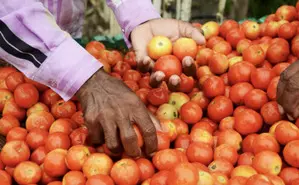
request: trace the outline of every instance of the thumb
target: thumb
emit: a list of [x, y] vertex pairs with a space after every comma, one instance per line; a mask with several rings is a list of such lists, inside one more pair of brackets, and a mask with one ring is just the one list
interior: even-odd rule
[[199, 45], [204, 45], [206, 41], [204, 36], [203, 35], [201, 30], [193, 26], [190, 23], [182, 21], [179, 21], [179, 33], [181, 37], [187, 37], [193, 39]]

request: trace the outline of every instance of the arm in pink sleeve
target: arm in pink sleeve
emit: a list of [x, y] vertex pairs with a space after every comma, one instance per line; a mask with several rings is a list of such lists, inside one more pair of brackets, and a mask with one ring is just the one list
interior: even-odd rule
[[131, 44], [130, 45], [129, 38], [130, 34], [135, 27], [149, 20], [153, 19], [160, 18], [160, 15], [156, 10], [152, 4], [151, 0], [107, 0], [107, 2], [108, 6], [112, 9], [124, 35], [127, 44], [129, 48]]
[[71, 38], [69, 34], [59, 28], [50, 12], [40, 3], [33, 0], [2, 0], [0, 8], [0, 57], [13, 65], [31, 79], [37, 81], [50, 87], [56, 92], [65, 100], [69, 100], [78, 90], [98, 69], [103, 65], [93, 57]]

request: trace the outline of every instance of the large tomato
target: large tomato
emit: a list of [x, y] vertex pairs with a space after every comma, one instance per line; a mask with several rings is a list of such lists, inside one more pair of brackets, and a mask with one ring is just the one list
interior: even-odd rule
[[155, 71], [161, 71], [165, 74], [165, 78], [168, 79], [169, 79], [170, 76], [175, 74], [176, 75], [181, 75], [182, 71], [182, 65], [180, 61], [176, 56], [172, 55], [167, 55], [159, 58], [156, 62], [153, 69]]
[[258, 132], [261, 129], [263, 122], [261, 115], [255, 111], [251, 109], [246, 109], [241, 112], [235, 115], [235, 123], [234, 127], [236, 131], [243, 135], [247, 135], [249, 134]]

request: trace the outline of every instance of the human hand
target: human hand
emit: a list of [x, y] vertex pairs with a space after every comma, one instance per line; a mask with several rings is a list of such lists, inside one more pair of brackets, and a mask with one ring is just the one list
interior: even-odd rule
[[[190, 23], [178, 20], [172, 19], [155, 19], [147, 22], [136, 27], [132, 32], [130, 37], [136, 54], [136, 58], [138, 69], [143, 72], [149, 71], [154, 65], [154, 61], [148, 56], [147, 49], [147, 45], [154, 36], [164, 36], [169, 38], [173, 42], [182, 37], [192, 38], [197, 44], [201, 45], [205, 43], [205, 39], [202, 31], [192, 26]], [[196, 70], [195, 62], [192, 57], [185, 57], [182, 61], [183, 72], [188, 75], [194, 75]], [[165, 74], [161, 71], [157, 71], [151, 74], [151, 85], [156, 86], [160, 84], [165, 78]], [[168, 83], [173, 86], [177, 86], [180, 82], [180, 76], [174, 75], [169, 78]]]
[[138, 126], [143, 137], [145, 148], [145, 152], [148, 156], [157, 150], [157, 143], [156, 128], [160, 129], [158, 120], [150, 113], [140, 99], [121, 81], [113, 77], [101, 70], [98, 70], [81, 88], [77, 94], [83, 110], [86, 125], [89, 131], [89, 139], [94, 144], [103, 144], [105, 140], [106, 145], [111, 152], [116, 154], [122, 152], [122, 147], [129, 156], [133, 157], [137, 157], [142, 154], [137, 142], [137, 136], [133, 128], [133, 123]]
[[297, 119], [299, 116], [299, 98], [298, 100], [299, 94], [299, 61], [292, 63], [285, 71], [284, 70], [280, 76], [280, 79], [277, 88], [277, 102], [280, 104], [290, 120]]

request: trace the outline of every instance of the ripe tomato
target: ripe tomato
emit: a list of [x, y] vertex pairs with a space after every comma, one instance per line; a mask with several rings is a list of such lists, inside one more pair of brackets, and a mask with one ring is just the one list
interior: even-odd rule
[[197, 103], [202, 109], [206, 109], [207, 108], [209, 103], [210, 103], [210, 100], [204, 95], [203, 91], [198, 91], [200, 92], [195, 92], [194, 95], [191, 96], [191, 101]]
[[12, 184], [12, 179], [10, 175], [5, 171], [4, 170], [0, 170], [0, 180], [1, 178], [0, 183], [4, 185], [8, 185]]
[[166, 183], [170, 172], [167, 170], [164, 170], [160, 171], [153, 175], [151, 179], [150, 185], [167, 185], [167, 183]]
[[256, 66], [260, 65], [263, 61], [264, 62], [266, 55], [263, 50], [259, 45], [252, 45], [242, 51], [243, 56], [243, 60], [244, 60], [251, 63]]
[[41, 178], [42, 174], [40, 167], [35, 163], [30, 161], [24, 161], [19, 164], [18, 164], [14, 170], [14, 172], [13, 176], [16, 182], [20, 184], [34, 184], [39, 182]]
[[63, 184], [72, 185], [85, 185], [86, 181], [86, 180], [82, 172], [78, 171], [70, 171], [64, 175], [62, 182]]
[[208, 112], [207, 113], [210, 119], [216, 122], [219, 122], [224, 118], [233, 114], [233, 104], [231, 100], [224, 96], [217, 96], [211, 101], [207, 109]]
[[190, 136], [186, 134], [182, 135], [179, 135], [176, 139], [174, 143], [174, 147], [177, 148], [182, 148], [187, 150], [191, 142]]
[[299, 148], [299, 140], [293, 140], [286, 144], [286, 145], [283, 150], [283, 155], [286, 162], [293, 167], [294, 167], [298, 168], [299, 166], [299, 157], [297, 152]]
[[268, 133], [262, 133], [255, 137], [254, 142], [253, 154], [257, 154], [263, 151], [272, 151], [278, 153], [280, 151], [280, 147], [277, 141], [274, 136]]
[[235, 117], [229, 116], [224, 118], [220, 121], [219, 126], [219, 130], [221, 131], [229, 129], [233, 129], [234, 127], [234, 121], [235, 123], [234, 118]]
[[188, 159], [191, 162], [198, 162], [202, 164], [207, 165], [213, 160], [213, 151], [212, 147], [207, 144], [194, 142], [190, 144], [186, 152]]
[[205, 22], [207, 23], [203, 24], [201, 28], [204, 33], [204, 37], [207, 39], [212, 38], [210, 37], [217, 36], [219, 33], [219, 24], [213, 21], [208, 21], [210, 22]]
[[229, 62], [227, 58], [224, 54], [218, 53], [214, 53], [210, 58], [208, 62], [209, 63], [208, 65], [212, 73], [220, 75], [221, 74], [225, 73], [227, 70], [229, 66], [228, 67], [229, 63]]
[[227, 31], [226, 37], [226, 41], [228, 41], [231, 45], [233, 48], [237, 48], [236, 47], [239, 41], [245, 38], [245, 34], [244, 33], [241, 29], [237, 28], [233, 28], [235, 29], [231, 29], [228, 33]]
[[278, 104], [276, 101], [271, 101], [269, 102], [268, 102], [262, 106], [261, 111], [260, 111], [265, 123], [271, 125], [272, 125], [276, 122], [280, 120], [281, 120], [282, 117], [279, 111]]
[[60, 132], [64, 133], [68, 135], [71, 133], [73, 129], [72, 128], [72, 124], [68, 121], [62, 118], [60, 118], [53, 122], [49, 130], [50, 135], [51, 134], [56, 132]]
[[230, 67], [228, 73], [228, 77], [229, 83], [233, 85], [239, 82], [250, 82], [250, 79], [251, 73], [254, 69], [255, 68], [251, 63], [247, 62], [239, 62]]
[[66, 165], [65, 163], [65, 159], [67, 154], [67, 150], [66, 150], [59, 148], [51, 151], [47, 154], [44, 160], [44, 170], [46, 173], [47, 174], [52, 177], [58, 177], [63, 175], [66, 174], [67, 170], [68, 170]]
[[233, 147], [237, 150], [240, 150], [241, 148], [242, 138], [240, 134], [234, 130], [232, 129], [225, 129], [227, 130], [220, 131], [217, 140], [217, 145], [219, 146], [223, 144], [225, 144], [229, 145]]
[[290, 122], [287, 121], [279, 123], [275, 129], [275, 137], [280, 144], [285, 145], [291, 141], [299, 139], [299, 130], [297, 126]]
[[[154, 165], [157, 169], [161, 171], [162, 170], [169, 170], [175, 166], [177, 164], [181, 162], [180, 160], [180, 156], [178, 154], [175, 149], [166, 149], [164, 150], [158, 151], [154, 156], [152, 160]], [[166, 159], [168, 160], [165, 160]]]
[[260, 34], [260, 27], [258, 23], [253, 21], [250, 21], [244, 25], [242, 31], [243, 29], [246, 38], [253, 40], [258, 38]]
[[8, 77], [9, 75], [10, 74], [14, 72], [17, 72], [17, 69], [13, 67], [2, 67], [0, 68], [0, 72], [1, 76], [0, 74], [0, 79], [4, 79]]
[[280, 20], [286, 20], [291, 22], [292, 21], [296, 19], [297, 19], [297, 12], [295, 7], [293, 6], [285, 5], [280, 6], [278, 9], [277, 9], [275, 14], [277, 19]]
[[158, 59], [163, 56], [171, 54], [172, 50], [172, 44], [170, 40], [166, 37], [162, 36], [156, 36], [151, 39], [152, 40], [148, 43], [147, 47], [147, 51], [149, 55], [152, 59]]
[[295, 179], [299, 178], [299, 170], [297, 168], [291, 167], [287, 167], [282, 169], [280, 174], [279, 175], [280, 178], [283, 179], [284, 183], [287, 185], [291, 185], [291, 184]]
[[16, 104], [22, 108], [29, 108], [38, 102], [39, 98], [39, 93], [35, 86], [31, 84], [28, 83], [24, 83], [17, 86], [14, 92], [14, 97]]
[[136, 164], [138, 165], [140, 172], [140, 182], [142, 182], [149, 178], [150, 178], [155, 174], [155, 170], [153, 164], [148, 159], [142, 158], [140, 158], [136, 160]]
[[230, 20], [226, 20], [220, 25], [219, 30], [221, 36], [225, 38], [228, 32], [231, 30], [235, 28], [239, 28], [239, 24], [234, 20], [228, 19]]
[[241, 165], [236, 167], [232, 170], [231, 175], [232, 178], [238, 176], [244, 177], [248, 178], [256, 174], [257, 174], [257, 172], [252, 166], [248, 165]]
[[236, 148], [233, 147], [233, 146], [226, 144], [223, 144], [219, 145], [219, 146], [215, 148], [214, 155], [214, 160], [220, 159], [224, 159], [230, 162], [234, 165], [237, 162], [238, 158], [238, 154]]
[[242, 54], [245, 49], [252, 45], [252, 41], [247, 39], [241, 39], [238, 43], [236, 47], [237, 52], [241, 54]]
[[280, 78], [281, 77], [277, 76], [273, 78], [270, 82], [267, 89], [267, 94], [270, 100], [276, 100], [276, 98], [277, 86]]
[[84, 163], [90, 155], [90, 153], [87, 147], [82, 145], [75, 145], [77, 146], [72, 146], [68, 151], [67, 155], [66, 156], [66, 160], [65, 160], [67, 167], [71, 170], [81, 170]]
[[160, 88], [151, 89], [148, 94], [147, 97], [147, 98], [149, 102], [150, 103], [155, 106], [158, 106], [168, 102], [169, 98], [168, 92], [164, 89], [160, 87]]
[[46, 131], [41, 129], [35, 128], [36, 129], [32, 129], [27, 135], [26, 138], [26, 142], [28, 145], [30, 149], [34, 150], [41, 146], [44, 146], [46, 143], [47, 138], [49, 133]]
[[111, 177], [107, 175], [99, 174], [98, 175], [90, 176], [92, 177], [88, 178], [88, 181], [87, 179], [86, 185], [97, 185], [101, 184], [106, 185], [114, 185], [114, 183]]
[[273, 43], [272, 45], [271, 43], [267, 51], [266, 56], [267, 60], [273, 64], [275, 64], [286, 61], [288, 58], [289, 53], [290, 55], [289, 45], [288, 43], [284, 44], [280, 43]]
[[244, 139], [242, 143], [242, 151], [245, 152], [249, 152], [253, 153], [254, 149], [254, 144], [255, 140], [258, 135], [259, 134], [250, 134], [248, 135], [244, 138]]
[[122, 61], [118, 61], [114, 66], [112, 71], [119, 74], [120, 76], [124, 76], [123, 75], [125, 72], [126, 71], [132, 68], [131, 67], [128, 63]]
[[26, 113], [27, 117], [31, 114], [34, 113], [38, 112], [43, 111], [49, 112], [49, 110], [48, 106], [43, 103], [39, 102], [35, 104], [30, 108], [28, 109]]
[[13, 116], [9, 115], [7, 115], [0, 118], [0, 134], [4, 135], [5, 136], [7, 135], [10, 130], [16, 127], [19, 127], [20, 125], [20, 123], [18, 119]]
[[221, 173], [225, 175], [229, 176], [234, 167], [233, 166], [228, 160], [222, 158], [220, 159], [216, 159], [209, 164], [208, 167], [209, 171], [213, 173], [218, 172], [216, 173]]
[[10, 115], [13, 116], [19, 120], [19, 121], [23, 121], [25, 117], [26, 113], [26, 110], [23, 108], [19, 107], [16, 103], [14, 99], [11, 99], [5, 103], [2, 113], [2, 116]]
[[51, 106], [58, 101], [62, 99], [56, 92], [51, 89], [47, 89], [47, 90], [43, 92], [40, 99], [41, 99], [40, 101], [46, 105], [49, 106]]
[[200, 128], [196, 128], [198, 129], [193, 129], [190, 134], [191, 140], [191, 142], [199, 142], [207, 144], [210, 146], [213, 146], [214, 142], [214, 140], [212, 134], [205, 130]]
[[158, 145], [157, 151], [162, 151], [160, 150], [168, 149], [170, 146], [170, 140], [167, 134], [163, 133], [164, 132], [157, 131], [157, 135]]
[[240, 176], [237, 176], [230, 178], [228, 182], [229, 185], [246, 185], [247, 179], [248, 178]]
[[169, 79], [170, 76], [175, 75], [181, 75], [182, 71], [182, 65], [180, 61], [176, 56], [172, 55], [167, 55], [159, 58], [155, 63], [153, 70], [156, 71], [162, 71], [165, 75], [166, 80]]
[[244, 99], [247, 93], [253, 89], [253, 87], [250, 83], [246, 82], [239, 82], [232, 86], [230, 90], [229, 97], [232, 101], [234, 103], [238, 105], [242, 105], [244, 103]]
[[141, 74], [137, 71], [132, 69], [130, 69], [126, 71], [125, 72], [123, 76], [123, 80], [126, 81], [130, 80], [138, 82], [141, 78]]
[[20, 163], [20, 162], [29, 160], [30, 154], [30, 150], [27, 144], [23, 141], [17, 141], [18, 140], [14, 141], [6, 142], [1, 151], [1, 159], [4, 165], [11, 167], [14, 167]]
[[180, 119], [175, 119], [171, 121], [175, 124], [176, 128], [177, 135], [180, 136], [178, 135], [188, 134], [189, 132], [188, 124], [184, 122]]
[[43, 130], [48, 131], [51, 125], [54, 121], [54, 118], [51, 113], [43, 111], [39, 112], [33, 113], [27, 118], [26, 123], [26, 129], [29, 131], [34, 130], [32, 129], [38, 128]]
[[194, 87], [195, 83], [195, 81], [193, 77], [191, 76], [186, 76], [186, 75], [182, 73], [180, 76], [181, 81], [179, 87], [179, 91], [182, 92], [187, 93], [191, 92]]
[[268, 102], [267, 94], [263, 91], [259, 89], [253, 89], [246, 94], [244, 98], [244, 103], [247, 107], [257, 111], [258, 110], [266, 103]]
[[200, 106], [194, 102], [190, 101], [184, 104], [183, 105], [180, 110], [180, 116], [181, 120], [187, 123], [188, 124], [194, 124], [199, 121], [202, 117], [202, 110]]
[[231, 46], [228, 42], [223, 40], [224, 41], [220, 41], [214, 45], [212, 49], [217, 53], [221, 53], [222, 54], [227, 55], [232, 52], [232, 48]]
[[203, 85], [203, 90], [204, 94], [207, 98], [211, 98], [222, 95], [224, 94], [225, 88], [224, 82], [220, 77], [216, 76], [212, 76], [208, 78], [207, 79]]
[[225, 38], [223, 38], [219, 36], [212, 36], [212, 37], [208, 39], [206, 43], [206, 47], [209, 49], [211, 49], [218, 43], [225, 40], [223, 39]]
[[253, 185], [257, 184], [262, 185], [273, 185], [271, 181], [264, 175], [258, 174], [256, 174], [248, 178], [247, 183], [246, 181], [246, 185]]
[[128, 51], [124, 57], [124, 62], [126, 62], [133, 68], [137, 66], [136, 56], [134, 51], [129, 51], [129, 53]]
[[280, 76], [280, 75], [290, 64], [291, 63], [283, 62], [281, 63], [279, 63], [275, 65], [272, 69], [272, 71], [277, 75], [275, 76]]
[[58, 101], [52, 105], [51, 110], [51, 112], [56, 119], [61, 118], [71, 118], [72, 116], [76, 111], [76, 106], [73, 101], [68, 101], [66, 102], [62, 100], [60, 100]]
[[11, 129], [8, 133], [6, 137], [6, 142], [12, 141], [14, 140], [18, 140], [25, 141], [27, 134], [27, 130], [23, 128], [19, 127], [15, 127]]
[[290, 39], [291, 39], [296, 35], [297, 31], [297, 27], [294, 25], [290, 23], [286, 23], [282, 24], [279, 28], [278, 32], [278, 36], [287, 40]]
[[177, 164], [174, 168], [170, 170], [169, 175], [172, 178], [168, 178], [167, 180], [167, 184], [178, 185], [184, 184], [185, 185], [197, 185], [199, 179], [199, 175], [197, 169], [190, 163], [184, 162], [186, 163], [181, 163]]
[[0, 89], [0, 111], [3, 111], [4, 106], [6, 102], [12, 99], [14, 99], [13, 94], [8, 90], [4, 89]]
[[250, 152], [245, 152], [241, 154], [240, 153], [237, 163], [238, 167], [240, 165], [252, 165], [252, 162], [254, 158], [254, 154]]
[[256, 154], [253, 160], [252, 166], [256, 169], [258, 173], [265, 174], [277, 175], [280, 173], [282, 165], [282, 161], [279, 155], [279, 154], [276, 153], [271, 151], [263, 151], [257, 154]]
[[264, 90], [268, 90], [267, 89], [272, 79], [276, 76], [274, 72], [270, 69], [264, 68], [257, 68], [259, 69], [254, 69], [251, 74], [251, 82], [255, 88]]
[[100, 56], [100, 51], [105, 49], [105, 45], [100, 42], [96, 41], [91, 41], [88, 43], [87, 44], [85, 48], [88, 52], [96, 58], [99, 58]]
[[200, 121], [198, 122], [194, 125], [192, 127], [191, 131], [197, 129], [202, 129], [207, 131], [212, 134], [213, 134], [214, 130], [210, 124], [208, 122], [204, 121]]
[[16, 89], [17, 86], [25, 82], [24, 75], [20, 72], [14, 72], [10, 73], [5, 79], [5, 82], [8, 89], [12, 92]]
[[[200, 50], [199, 51], [196, 56], [196, 63], [200, 66], [208, 65], [208, 63], [214, 52], [209, 48], [203, 48]], [[210, 38], [207, 44], [209, 43], [211, 39]]]
[[87, 178], [89, 178], [94, 175], [102, 174], [105, 175], [109, 175], [112, 167], [113, 166], [113, 162], [111, 158], [107, 155], [103, 153], [94, 153], [90, 155], [83, 164], [82, 170], [84, 174]]
[[30, 157], [30, 161], [34, 162], [39, 165], [41, 165], [44, 161], [45, 157], [47, 153], [45, 148], [46, 147], [42, 146], [40, 147], [39, 147], [33, 151]]
[[196, 42], [192, 39], [188, 38], [178, 38], [180, 39], [176, 40], [173, 46], [173, 53], [179, 60], [183, 60], [184, 57], [189, 56], [193, 58], [195, 58], [197, 53], [197, 46]]
[[71, 145], [71, 141], [68, 135], [64, 133], [59, 132], [55, 132], [48, 135], [48, 137], [45, 142], [45, 147], [48, 152], [52, 151], [53, 150], [58, 148], [65, 149], [69, 149]]
[[249, 134], [258, 132], [261, 129], [263, 122], [261, 115], [255, 111], [251, 109], [246, 109], [241, 112], [235, 115], [235, 123], [234, 127], [236, 131], [243, 135], [247, 135]]
[[140, 179], [140, 171], [138, 166], [134, 160], [130, 159], [122, 159], [118, 161], [113, 165], [113, 166], [110, 173], [112, 178], [116, 184], [122, 184], [133, 185], [138, 183]]
[[141, 78], [138, 82], [138, 84], [140, 88], [144, 88], [151, 89], [151, 87], [149, 83], [150, 81], [150, 77], [149, 76], [145, 76]]
[[[162, 120], [161, 119], [160, 124], [162, 128], [163, 132], [167, 134], [170, 140], [170, 141], [174, 141], [175, 140], [177, 136], [177, 132], [175, 123], [173, 122], [171, 121], [173, 120]], [[142, 140], [142, 137], [140, 133], [140, 130], [139, 133]], [[143, 140], [142, 143], [143, 145]]]

